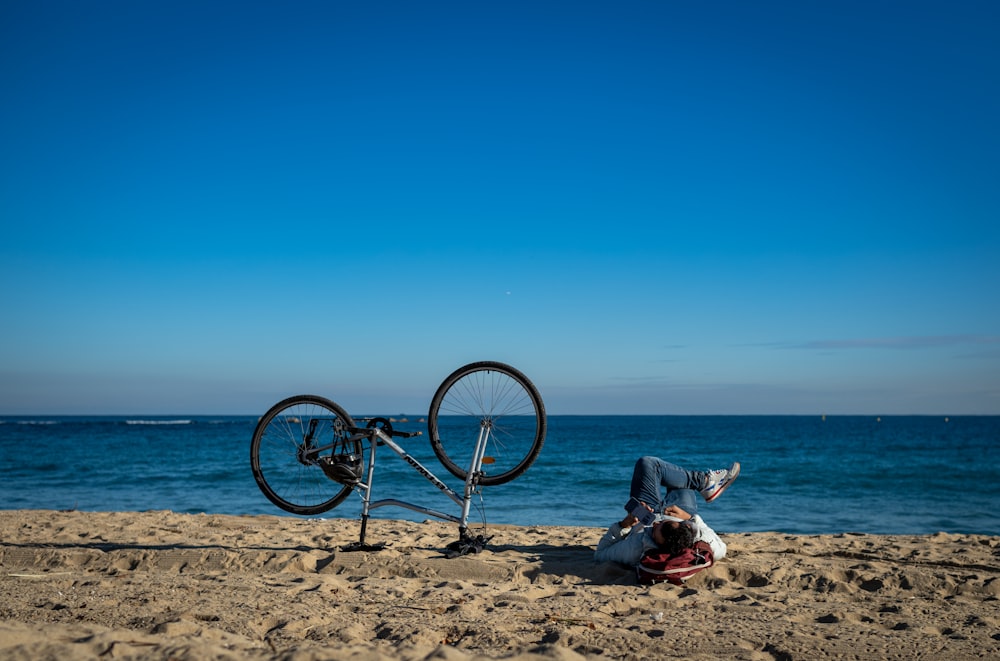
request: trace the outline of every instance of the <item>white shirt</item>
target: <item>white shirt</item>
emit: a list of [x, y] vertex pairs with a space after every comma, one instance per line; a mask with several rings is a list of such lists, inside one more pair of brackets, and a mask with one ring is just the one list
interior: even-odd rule
[[[659, 548], [652, 536], [652, 524], [647, 527], [640, 523], [630, 528], [622, 528], [619, 522], [613, 523], [596, 546], [595, 557], [596, 562], [615, 562], [631, 566], [637, 564], [646, 550]], [[726, 545], [719, 537], [697, 514], [689, 520], [695, 532], [695, 541], [704, 541], [711, 547], [715, 559], [719, 560], [725, 557], [727, 549]], [[658, 515], [654, 522], [662, 520], [662, 516]]]

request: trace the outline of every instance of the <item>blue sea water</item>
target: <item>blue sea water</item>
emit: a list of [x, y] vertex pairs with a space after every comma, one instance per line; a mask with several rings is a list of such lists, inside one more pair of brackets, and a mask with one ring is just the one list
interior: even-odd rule
[[[535, 465], [511, 483], [482, 489], [482, 510], [476, 509], [471, 520], [522, 525], [575, 525], [603, 527], [622, 516], [634, 459], [651, 453], [691, 468], [717, 468], [739, 459], [744, 469], [736, 484], [714, 503], [701, 505], [701, 515], [719, 532], [779, 531], [797, 534], [852, 532], [921, 534], [937, 532], [1000, 534], [1000, 417], [883, 416], [550, 416], [546, 443]], [[0, 417], [0, 509], [157, 510], [198, 513], [287, 515], [263, 498], [249, 468], [249, 447], [256, 417], [199, 416], [195, 417]], [[375, 498], [398, 498], [457, 515], [457, 507], [390, 452], [381, 452]], [[461, 485], [438, 464], [425, 435], [402, 441], [409, 453], [457, 490]], [[321, 517], [358, 517], [360, 498], [355, 495]], [[424, 520], [426, 515], [389, 506], [373, 511], [373, 517]], [[424, 429], [415, 415], [410, 423], [395, 423], [396, 429]]]

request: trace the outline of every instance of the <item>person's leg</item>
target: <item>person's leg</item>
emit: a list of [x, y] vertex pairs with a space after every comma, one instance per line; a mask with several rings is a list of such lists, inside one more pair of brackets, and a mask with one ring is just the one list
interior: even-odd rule
[[689, 514], [693, 515], [698, 513], [698, 491], [691, 489], [676, 489], [672, 490], [668, 489], [666, 495], [661, 503], [661, 511], [667, 507], [675, 505]]
[[[740, 474], [740, 462], [734, 462], [729, 468], [709, 471], [690, 471], [654, 456], [644, 456], [637, 461], [634, 468], [630, 491], [630, 495], [648, 504], [656, 511], [662, 511], [666, 506], [676, 505], [690, 514], [697, 513], [698, 501], [694, 494], [700, 493], [707, 502], [713, 502]], [[666, 497], [660, 498], [660, 487], [666, 487]]]
[[[645, 456], [637, 460], [634, 468], [630, 490], [630, 495], [644, 502], [660, 512], [667, 505], [675, 504], [691, 514], [697, 513], [696, 491], [704, 484], [705, 473], [701, 471], [690, 471], [657, 457]], [[667, 489], [667, 499], [661, 497], [661, 486]]]

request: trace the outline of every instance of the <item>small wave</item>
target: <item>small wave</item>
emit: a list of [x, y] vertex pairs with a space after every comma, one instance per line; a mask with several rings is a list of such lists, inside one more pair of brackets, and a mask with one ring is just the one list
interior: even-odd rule
[[193, 420], [126, 420], [124, 424], [133, 425], [183, 425], [192, 424]]
[[16, 422], [16, 424], [25, 425], [55, 425], [60, 423], [58, 421], [46, 420], [21, 420]]

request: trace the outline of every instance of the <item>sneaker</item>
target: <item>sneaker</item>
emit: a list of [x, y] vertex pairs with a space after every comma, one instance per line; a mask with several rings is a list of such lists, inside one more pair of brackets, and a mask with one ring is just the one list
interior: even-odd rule
[[705, 482], [706, 486], [700, 491], [706, 502], [712, 502], [722, 494], [724, 490], [730, 486], [738, 476], [740, 472], [740, 462], [735, 462], [727, 469], [722, 469], [709, 471], [706, 475]]

